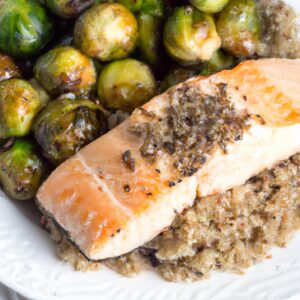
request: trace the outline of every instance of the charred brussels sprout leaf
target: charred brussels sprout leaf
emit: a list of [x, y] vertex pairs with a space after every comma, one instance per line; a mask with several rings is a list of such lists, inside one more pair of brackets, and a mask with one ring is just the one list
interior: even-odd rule
[[84, 10], [91, 6], [94, 2], [94, 0], [45, 0], [45, 3], [53, 13], [63, 18], [75, 18], [79, 16]]
[[34, 118], [44, 105], [43, 99], [40, 99], [38, 94], [28, 82], [20, 79], [9, 79], [0, 83], [0, 138], [5, 138], [15, 136], [26, 136], [30, 131], [32, 124]]
[[146, 14], [139, 14], [138, 19], [139, 31], [138, 46], [141, 58], [141, 59], [145, 61], [156, 68], [160, 67], [162, 66], [161, 31], [162, 19]]
[[96, 104], [88, 100], [59, 99], [52, 102], [40, 113], [34, 124], [34, 131], [36, 139], [42, 150], [45, 157], [47, 157], [52, 164], [57, 165], [61, 163], [72, 156], [85, 145], [98, 137], [104, 131], [105, 127], [102, 112]]
[[228, 54], [223, 52], [222, 50], [219, 50], [214, 53], [212, 57], [206, 64], [202, 70], [200, 74], [204, 76], [207, 76], [222, 70], [224, 69], [228, 69], [232, 68], [235, 64], [235, 60], [232, 56]]
[[39, 3], [37, 0], [2, 0], [0, 3], [0, 50], [15, 57], [27, 57], [32, 55], [39, 51], [50, 39], [53, 33], [53, 25], [51, 21], [48, 17], [44, 8]]
[[256, 2], [255, 0], [231, 0], [225, 8], [220, 14], [217, 24], [217, 28], [222, 41], [222, 47], [237, 57], [251, 57], [258, 51], [261, 39], [261, 23]]
[[17, 140], [11, 148], [0, 154], [0, 182], [5, 193], [10, 197], [17, 200], [29, 200], [34, 198], [39, 187], [40, 187], [46, 171], [46, 167], [43, 161], [36, 152], [33, 145], [28, 140]]
[[149, 67], [145, 64], [139, 61], [132, 59], [125, 59], [110, 63], [104, 67], [100, 75], [98, 83], [98, 93], [100, 101], [106, 108], [118, 109], [129, 112], [145, 103], [154, 96], [155, 96], [157, 91], [155, 79]]
[[109, 61], [126, 57], [134, 50], [136, 44], [138, 33], [138, 28], [137, 21], [133, 14], [126, 8], [122, 5], [115, 3], [103, 3], [92, 7], [80, 17], [76, 23], [74, 35], [76, 46], [89, 56], [97, 59], [101, 61]]
[[15, 64], [13, 60], [8, 56], [4, 54], [0, 53], [0, 82], [7, 79], [14, 78], [19, 78], [21, 77], [21, 73], [19, 69]]
[[192, 5], [193, 5], [200, 10], [206, 13], [215, 13], [219, 12], [225, 7], [229, 0], [189, 0]]
[[34, 68], [34, 73], [36, 78], [49, 93], [53, 95], [58, 95], [71, 92], [77, 95], [88, 95], [95, 86], [96, 82], [96, 71], [92, 60], [74, 48], [67, 46], [52, 49], [38, 59]]
[[190, 78], [198, 74], [197, 73], [195, 70], [187, 68], [174, 68], [166, 75], [162, 82], [160, 86], [160, 92], [163, 92], [169, 88], [180, 83], [185, 81]]
[[221, 45], [221, 41], [216, 31], [214, 20], [211, 16], [203, 13], [191, 6], [182, 7], [176, 8], [166, 22], [164, 30], [164, 44], [167, 51], [170, 55], [172, 57], [180, 63], [184, 65], [191, 65], [201, 63], [199, 62], [209, 60], [213, 54]]

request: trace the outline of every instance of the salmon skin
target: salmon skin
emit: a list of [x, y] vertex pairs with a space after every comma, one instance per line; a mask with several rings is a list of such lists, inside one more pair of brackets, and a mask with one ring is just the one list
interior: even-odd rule
[[170, 226], [176, 215], [193, 204], [195, 198], [222, 192], [242, 184], [249, 178], [300, 151], [300, 60], [272, 59], [243, 62], [232, 70], [227, 70], [208, 77], [195, 77], [168, 90], [135, 111], [130, 118], [117, 127], [79, 151], [76, 155], [59, 166], [44, 183], [37, 194], [37, 202], [44, 213], [53, 218], [58, 225], [67, 233], [67, 238], [74, 243], [87, 258], [95, 261], [124, 254], [146, 243]]

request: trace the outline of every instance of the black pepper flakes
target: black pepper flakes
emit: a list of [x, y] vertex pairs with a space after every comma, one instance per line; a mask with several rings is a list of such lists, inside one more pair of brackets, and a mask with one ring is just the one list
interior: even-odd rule
[[173, 181], [169, 181], [168, 184], [169, 187], [172, 187], [176, 185], [177, 184]]
[[249, 115], [244, 111], [236, 111], [233, 104], [229, 99], [227, 88], [227, 84], [221, 83], [217, 85], [217, 91], [215, 95], [210, 95], [204, 94], [202, 90], [197, 87], [193, 87], [184, 85], [177, 89], [171, 89], [169, 92], [169, 105], [162, 111], [165, 115], [161, 122], [154, 121], [134, 124], [131, 128], [132, 134], [137, 134], [143, 138], [143, 143], [140, 149], [140, 154], [153, 164], [162, 152], [172, 156], [172, 163], [179, 176], [191, 176], [196, 173], [201, 166], [205, 163], [215, 148], [219, 145], [226, 154], [228, 144], [242, 139], [244, 129], [248, 127]]
[[162, 172], [158, 169], [155, 169], [156, 172], [160, 174]]
[[129, 185], [127, 184], [125, 185], [124, 186], [124, 191], [128, 193], [132, 190], [131, 189]]
[[151, 196], [153, 195], [152, 192], [147, 192], [146, 195], [150, 197]]
[[122, 155], [122, 159], [123, 161], [129, 169], [133, 172], [135, 171], [135, 159], [131, 157], [131, 152], [130, 150], [126, 150]]

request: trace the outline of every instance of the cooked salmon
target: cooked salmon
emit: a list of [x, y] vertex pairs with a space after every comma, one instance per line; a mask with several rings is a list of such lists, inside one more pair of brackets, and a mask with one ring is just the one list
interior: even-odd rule
[[300, 60], [267, 59], [244, 62], [232, 70], [226, 70], [209, 77], [195, 77], [170, 89], [133, 112], [132, 116], [117, 127], [79, 151], [76, 155], [59, 166], [44, 183], [37, 194], [37, 203], [45, 214], [54, 219], [57, 225], [89, 260], [99, 260], [124, 254], [146, 243], [170, 226], [176, 215], [193, 204], [196, 197], [201, 197], [221, 192], [242, 184], [252, 176], [300, 151]]

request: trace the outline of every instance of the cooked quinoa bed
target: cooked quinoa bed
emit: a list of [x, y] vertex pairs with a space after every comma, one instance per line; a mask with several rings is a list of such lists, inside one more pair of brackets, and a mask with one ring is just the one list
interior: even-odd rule
[[232, 189], [224, 193], [196, 199], [194, 205], [176, 217], [170, 228], [142, 247], [126, 255], [101, 262], [91, 262], [84, 258], [72, 244], [66, 240], [48, 218], [47, 226], [54, 239], [58, 242], [59, 256], [64, 260], [71, 262], [78, 271], [97, 269], [103, 263], [118, 272], [125, 276], [134, 276], [144, 269], [146, 265], [150, 266], [164, 278], [170, 281], [194, 281], [209, 277], [212, 270], [226, 271], [242, 273], [244, 269], [263, 259], [269, 257], [269, 251], [272, 246], [283, 247], [300, 224], [300, 153], [285, 161], [281, 162], [271, 169], [266, 170], [256, 176], [249, 179], [244, 185]]

